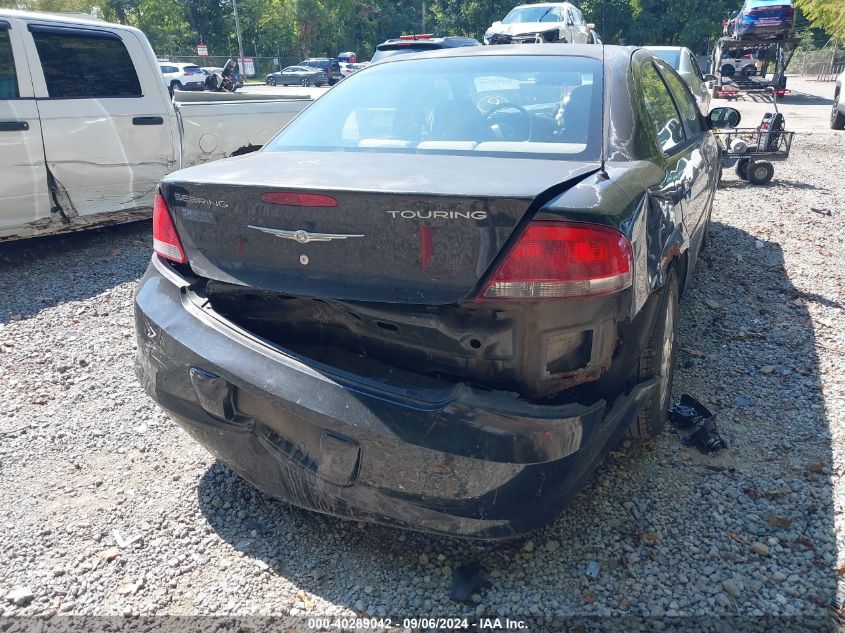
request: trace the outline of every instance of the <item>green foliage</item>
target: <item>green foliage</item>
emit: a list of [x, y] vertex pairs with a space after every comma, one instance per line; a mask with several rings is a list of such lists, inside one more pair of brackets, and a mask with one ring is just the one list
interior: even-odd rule
[[[423, 0], [237, 0], [246, 55], [294, 57], [333, 55], [346, 50], [356, 51], [361, 59], [368, 59], [380, 41], [406, 33], [419, 33], [423, 28]], [[92, 13], [108, 20], [132, 25], [144, 30], [158, 55], [191, 55], [200, 39], [208, 44], [210, 55], [233, 56], [237, 50], [231, 0], [0, 0], [0, 6], [49, 11]], [[606, 43], [684, 45], [699, 53], [705, 52], [709, 43], [720, 35], [723, 21], [739, 8], [742, 0], [581, 0], [576, 2]], [[519, 0], [425, 0], [425, 31], [441, 35], [467, 35], [480, 39], [492, 22], [502, 19]], [[814, 26], [845, 37], [845, 0], [797, 0]]]
[[838, 38], [840, 40], [845, 40], [845, 0], [797, 0], [797, 5], [810, 21], [814, 27], [824, 29], [830, 36]]

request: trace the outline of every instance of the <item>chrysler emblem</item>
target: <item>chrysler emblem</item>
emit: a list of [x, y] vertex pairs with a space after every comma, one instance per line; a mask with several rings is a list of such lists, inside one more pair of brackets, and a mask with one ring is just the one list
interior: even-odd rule
[[361, 238], [366, 237], [362, 234], [343, 234], [313, 233], [302, 230], [295, 230], [295, 231], [276, 229], [252, 225], [248, 225], [248, 228], [260, 231], [278, 237], [295, 241], [300, 244], [306, 244], [312, 242], [326, 242], [336, 240], [343, 240], [351, 238]]

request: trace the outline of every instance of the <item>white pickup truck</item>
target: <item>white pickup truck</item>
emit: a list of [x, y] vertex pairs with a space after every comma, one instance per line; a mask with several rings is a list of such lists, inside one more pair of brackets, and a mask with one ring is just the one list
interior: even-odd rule
[[152, 49], [143, 33], [131, 27], [53, 15], [0, 9], [0, 241], [29, 237], [135, 220], [149, 216], [157, 181], [173, 170], [246, 152], [266, 142], [312, 101], [307, 97], [296, 98], [199, 92], [184, 102], [170, 99]]

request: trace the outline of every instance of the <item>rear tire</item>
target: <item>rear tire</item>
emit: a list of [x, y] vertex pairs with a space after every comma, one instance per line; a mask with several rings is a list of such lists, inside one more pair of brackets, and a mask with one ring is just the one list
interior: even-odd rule
[[831, 129], [837, 130], [841, 130], [845, 129], [845, 114], [839, 111], [840, 94], [838, 91], [834, 96], [834, 102], [832, 108], [830, 123]]
[[771, 162], [763, 161], [755, 162], [748, 165], [747, 172], [747, 179], [751, 184], [758, 185], [762, 185], [766, 184], [772, 180], [774, 173], [774, 167]]
[[749, 162], [749, 158], [744, 158], [738, 160], [735, 166], [735, 172], [738, 178], [743, 180], [747, 180], [747, 170]]
[[658, 437], [665, 426], [671, 395], [674, 371], [678, 325], [678, 309], [680, 292], [678, 275], [674, 268], [670, 268], [663, 290], [661, 306], [648, 341], [640, 356], [632, 378], [632, 383], [637, 384], [658, 377], [658, 384], [647, 406], [640, 412], [627, 431], [628, 436], [635, 439], [646, 439]]
[[182, 84], [178, 81], [172, 81], [170, 85], [170, 92], [172, 93], [176, 91], [177, 90], [182, 90]]

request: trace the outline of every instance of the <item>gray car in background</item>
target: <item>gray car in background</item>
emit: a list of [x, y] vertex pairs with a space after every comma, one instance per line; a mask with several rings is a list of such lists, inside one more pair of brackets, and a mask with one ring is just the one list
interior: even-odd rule
[[706, 114], [709, 110], [713, 84], [716, 78], [711, 75], [704, 75], [698, 62], [691, 50], [685, 47], [659, 46], [650, 46], [646, 49], [667, 63], [684, 79], [697, 101], [701, 112]]
[[291, 66], [284, 69], [267, 75], [265, 84], [273, 86], [278, 85], [282, 86], [293, 85], [309, 86], [314, 85], [318, 87], [328, 83], [328, 77], [324, 71], [318, 68], [313, 68], [301, 66]]

